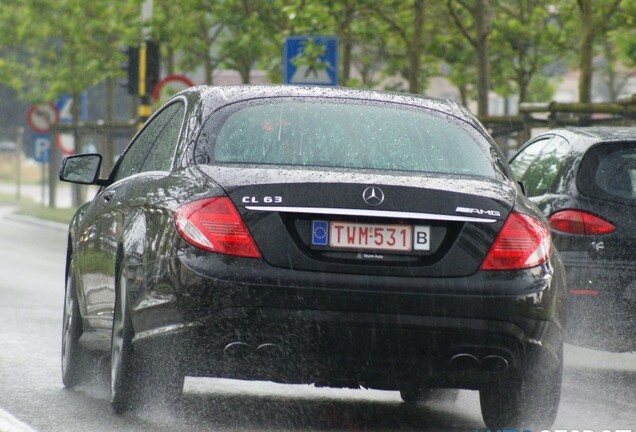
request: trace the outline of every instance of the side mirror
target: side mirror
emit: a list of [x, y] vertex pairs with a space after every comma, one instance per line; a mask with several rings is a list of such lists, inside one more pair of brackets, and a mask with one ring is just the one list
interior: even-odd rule
[[63, 181], [80, 184], [86, 184], [90, 185], [99, 183], [98, 175], [99, 175], [102, 162], [102, 156], [98, 154], [81, 154], [67, 157], [63, 160], [60, 171], [59, 179]]

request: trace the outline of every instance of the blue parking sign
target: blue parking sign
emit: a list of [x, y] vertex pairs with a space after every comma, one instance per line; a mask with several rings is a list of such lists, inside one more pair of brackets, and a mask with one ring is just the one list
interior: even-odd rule
[[283, 49], [284, 82], [288, 84], [309, 85], [323, 85], [334, 86], [338, 84], [338, 38], [334, 37], [314, 36], [293, 36], [286, 38]]
[[49, 162], [50, 158], [51, 141], [50, 134], [46, 133], [41, 133], [37, 134], [33, 133], [31, 136], [32, 150], [32, 154], [35, 161], [43, 164]]

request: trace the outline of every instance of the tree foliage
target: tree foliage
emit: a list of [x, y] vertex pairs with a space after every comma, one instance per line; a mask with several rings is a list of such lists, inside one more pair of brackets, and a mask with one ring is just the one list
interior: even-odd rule
[[265, 69], [271, 81], [280, 83], [282, 47], [285, 37], [293, 35], [338, 36], [340, 43], [340, 84], [405, 90], [425, 94], [433, 75], [443, 75], [459, 89], [462, 104], [477, 99], [479, 114], [488, 114], [488, 94], [494, 92], [504, 96], [517, 95], [520, 102], [550, 97], [547, 82], [556, 65], [566, 64], [581, 71], [580, 100], [585, 101], [591, 98], [592, 75], [604, 77], [611, 99], [617, 97], [626, 76], [619, 66], [632, 67], [636, 56], [635, 30], [636, 0], [610, 0], [603, 2], [588, 0], [447, 0], [443, 2], [410, 0], [153, 0], [153, 19], [142, 23], [140, 12], [143, 0], [22, 0], [3, 3], [0, 13], [0, 84], [15, 89], [23, 99], [34, 102], [53, 100], [63, 94], [79, 95], [86, 87], [124, 76], [118, 65], [124, 60], [119, 50], [122, 46], [139, 44], [144, 38], [152, 38], [161, 45], [164, 72], [198, 74], [206, 83], [213, 84], [215, 71], [222, 69], [236, 70], [244, 83], [249, 83], [253, 69]]
[[489, 92], [491, 87], [490, 78], [490, 44], [489, 37], [492, 31], [493, 11], [492, 0], [475, 0], [471, 1], [463, 0], [447, 0], [447, 8], [455, 24], [468, 43], [473, 47], [477, 72], [477, 93], [478, 115], [487, 115], [489, 112]]
[[532, 99], [531, 91], [535, 88], [541, 88], [545, 83], [546, 68], [560, 60], [563, 52], [568, 50], [567, 39], [562, 22], [563, 16], [559, 15], [553, 5], [540, 0], [520, 0], [512, 2], [499, 0], [496, 5], [491, 42], [493, 49], [493, 89], [502, 96], [518, 95], [519, 102], [525, 102]]
[[599, 40], [605, 38], [616, 15], [620, 13], [621, 0], [610, 0], [599, 2], [592, 0], [577, 0], [579, 12], [579, 31], [580, 37], [579, 54], [579, 68], [580, 72], [579, 85], [579, 102], [592, 102], [592, 92], [593, 62], [595, 54], [595, 49]]
[[0, 11], [0, 51], [2, 55], [0, 66], [0, 82], [12, 87], [26, 100], [41, 102], [54, 99], [63, 94], [77, 95], [88, 87], [120, 74], [119, 65], [122, 59], [118, 52], [119, 47], [134, 34], [139, 21], [137, 1], [117, 3], [110, 0], [91, 0], [89, 8], [84, 0], [59, 0], [52, 2], [41, 0], [22, 0], [14, 2], [4, 2]]

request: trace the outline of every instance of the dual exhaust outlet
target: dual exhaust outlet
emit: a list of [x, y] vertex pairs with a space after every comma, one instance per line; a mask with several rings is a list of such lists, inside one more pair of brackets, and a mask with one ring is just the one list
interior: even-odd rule
[[461, 372], [465, 372], [479, 370], [487, 372], [501, 372], [507, 370], [509, 366], [509, 362], [504, 357], [497, 355], [489, 355], [479, 358], [472, 354], [466, 353], [462, 353], [452, 356], [449, 362], [450, 366], [454, 369]]
[[225, 346], [224, 351], [224, 355], [228, 358], [235, 360], [238, 360], [255, 354], [261, 357], [272, 358], [279, 358], [284, 356], [285, 350], [280, 345], [273, 343], [263, 343], [256, 346], [244, 342], [236, 341]]
[[[481, 358], [469, 353], [460, 353], [451, 357], [449, 363], [452, 368], [458, 371], [463, 372], [478, 370], [489, 372], [501, 372], [507, 370], [509, 366], [509, 362], [503, 357], [499, 355], [488, 355]], [[285, 356], [285, 350], [279, 345], [275, 343], [263, 343], [256, 346], [240, 341], [236, 341], [226, 345], [224, 349], [224, 354], [227, 358], [237, 360], [248, 357], [255, 354], [260, 357], [273, 358], [279, 358]]]

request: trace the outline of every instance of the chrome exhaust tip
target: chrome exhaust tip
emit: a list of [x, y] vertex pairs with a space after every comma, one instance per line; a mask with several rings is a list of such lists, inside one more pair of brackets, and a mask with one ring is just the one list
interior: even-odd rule
[[504, 371], [508, 369], [509, 365], [508, 361], [504, 358], [500, 356], [496, 355], [490, 355], [481, 359], [480, 364], [481, 368], [486, 371], [491, 372], [499, 372]]
[[251, 346], [248, 344], [243, 342], [237, 341], [238, 342], [233, 342], [225, 346], [224, 351], [223, 350], [225, 356], [231, 359], [240, 359], [246, 357], [251, 351]]
[[285, 353], [284, 349], [280, 345], [273, 343], [263, 343], [256, 348], [256, 353], [260, 356], [271, 359], [276, 358], [281, 358]]
[[479, 368], [479, 361], [474, 355], [466, 353], [455, 354], [449, 361], [450, 366], [459, 371], [465, 371], [474, 370]]

